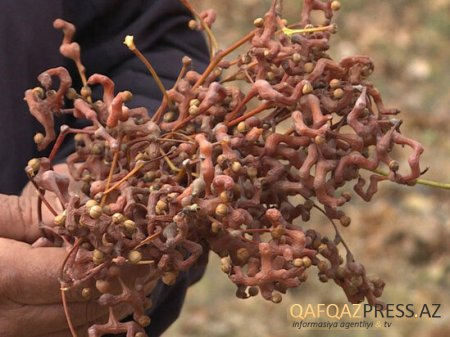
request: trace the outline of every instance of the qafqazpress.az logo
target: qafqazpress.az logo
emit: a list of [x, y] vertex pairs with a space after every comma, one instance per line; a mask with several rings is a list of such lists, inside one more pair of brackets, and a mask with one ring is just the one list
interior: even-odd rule
[[289, 308], [288, 317], [292, 322], [292, 328], [305, 330], [307, 329], [322, 330], [341, 329], [348, 330], [388, 328], [392, 326], [394, 319], [437, 319], [442, 318], [440, 311], [442, 305], [437, 303], [416, 305], [409, 303], [404, 304], [388, 304], [382, 305], [356, 304], [309, 304], [305, 305], [297, 304], [292, 304]]

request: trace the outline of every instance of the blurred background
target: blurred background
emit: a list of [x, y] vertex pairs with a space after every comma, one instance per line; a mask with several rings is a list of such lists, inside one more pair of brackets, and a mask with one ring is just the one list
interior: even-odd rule
[[[346, 300], [344, 292], [332, 282], [320, 283], [315, 271], [311, 270], [308, 281], [299, 288], [289, 292], [280, 304], [272, 304], [258, 297], [245, 300], [235, 298], [235, 287], [221, 271], [218, 258], [211, 255], [207, 273], [203, 280], [189, 290], [181, 317], [164, 335], [172, 337], [247, 337], [334, 336], [445, 337], [450, 335], [450, 192], [423, 186], [405, 187], [384, 183], [369, 204], [355, 196], [345, 210], [352, 219], [351, 226], [341, 231], [356, 258], [364, 264], [369, 274], [378, 276], [387, 282], [382, 299], [387, 303], [412, 303], [416, 305], [442, 303], [440, 319], [391, 319], [392, 326], [375, 331], [300, 331], [291, 327], [292, 321], [286, 317], [291, 304], [298, 303], [302, 305], [324, 303], [345, 304]], [[332, 39], [330, 53], [335, 59], [356, 54], [370, 54], [376, 69], [370, 80], [381, 90], [386, 107], [400, 107], [403, 133], [421, 142], [426, 149], [422, 159], [422, 168], [430, 167], [423, 178], [450, 183], [450, 0], [376, 0], [341, 0], [342, 7], [335, 18], [339, 31]], [[219, 16], [213, 29], [223, 49], [251, 30], [254, 18], [263, 16], [271, 0], [192, 0], [197, 9], [215, 8]], [[284, 0], [284, 16], [290, 22], [298, 21], [302, 0]], [[327, 231], [330, 225], [318, 215], [304, 226]]]

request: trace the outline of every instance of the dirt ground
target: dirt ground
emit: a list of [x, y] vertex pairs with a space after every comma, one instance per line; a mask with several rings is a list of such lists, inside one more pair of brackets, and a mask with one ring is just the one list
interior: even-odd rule
[[[296, 303], [304, 305], [322, 303], [344, 305], [346, 299], [341, 289], [331, 283], [320, 283], [314, 272], [310, 273], [308, 282], [286, 295], [281, 303], [276, 305], [257, 298], [241, 300], [234, 297], [235, 287], [220, 270], [218, 258], [212, 256], [206, 275], [201, 282], [190, 289], [180, 318], [164, 336], [181, 337], [206, 336], [210, 337], [353, 336], [380, 336], [441, 337], [450, 336], [450, 191], [434, 189], [426, 186], [403, 187], [385, 183], [369, 204], [354, 197], [345, 211], [352, 217], [352, 225], [342, 232], [354, 254], [365, 266], [369, 274], [377, 275], [387, 282], [382, 299], [387, 303], [421, 305], [441, 302], [440, 318], [390, 319], [391, 327], [365, 331], [301, 331], [291, 327], [292, 321], [287, 315], [290, 306]], [[407, 0], [350, 1], [342, 0], [342, 8], [337, 17], [339, 32], [332, 42], [331, 54], [338, 59], [343, 56], [358, 54], [369, 54], [376, 65], [372, 80], [382, 93], [387, 106], [401, 108], [402, 132], [420, 141], [426, 148], [421, 166], [430, 168], [423, 178], [450, 183], [450, 69], [449, 65], [450, 25], [450, 0]], [[198, 9], [215, 8], [219, 14], [215, 30], [223, 48], [250, 30], [254, 18], [262, 16], [271, 0], [195, 0], [194, 3]], [[302, 0], [285, 0], [284, 11], [289, 22], [294, 22], [299, 13]], [[329, 225], [318, 215], [308, 223], [309, 227], [326, 229]]]

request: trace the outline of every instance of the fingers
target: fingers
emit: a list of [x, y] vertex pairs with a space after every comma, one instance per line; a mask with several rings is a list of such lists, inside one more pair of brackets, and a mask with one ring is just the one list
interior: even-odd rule
[[41, 235], [40, 231], [37, 225], [37, 219], [34, 221], [35, 225], [29, 225], [33, 224], [32, 217], [34, 207], [32, 206], [31, 199], [17, 196], [12, 196], [0, 194], [0, 237], [8, 238], [27, 242], [31, 242]]
[[[0, 237], [31, 243], [38, 239], [43, 234], [39, 228], [38, 217], [38, 210], [39, 194], [33, 184], [28, 183], [20, 196], [12, 196], [0, 194]], [[55, 194], [47, 191], [44, 196], [47, 201], [57, 213], [62, 211], [61, 205]], [[55, 215], [41, 202], [42, 217], [44, 225], [53, 226], [53, 222]], [[67, 166], [61, 164], [54, 167], [55, 171], [62, 174], [68, 174]]]
[[[23, 336], [29, 337], [42, 336], [56, 336], [60, 337], [65, 336], [72, 336], [69, 331], [66, 315], [62, 304], [50, 304], [46, 305], [38, 305], [22, 306], [7, 310], [2, 310], [0, 316], [5, 316], [3, 320], [9, 323], [0, 326], [2, 333], [7, 332], [1, 336], [8, 336], [14, 337]], [[71, 322], [79, 334], [77, 337], [86, 336], [88, 327], [96, 322], [103, 322], [107, 320], [108, 316], [108, 308], [102, 307], [94, 302], [84, 303], [72, 303], [68, 311]]]
[[0, 269], [2, 272], [0, 275], [0, 294], [18, 303], [29, 304], [41, 304], [56, 303], [60, 302], [60, 284], [58, 280], [63, 262], [67, 254], [66, 249], [53, 247], [37, 248], [32, 248], [29, 244], [9, 239], [0, 239]]
[[[52, 247], [33, 248], [28, 244], [13, 240], [0, 238], [0, 290], [0, 297], [5, 297], [17, 303], [42, 305], [43, 304], [52, 304], [61, 302], [61, 286], [59, 281], [63, 264], [68, 252], [66, 248]], [[126, 284], [133, 289], [135, 280], [139, 278], [145, 289], [155, 281], [150, 278], [150, 267], [145, 265], [127, 265], [121, 267], [121, 274]], [[94, 279], [80, 287], [76, 287], [72, 288], [66, 292], [66, 297], [69, 302], [80, 302], [84, 301], [81, 292], [82, 287], [94, 287]], [[120, 292], [121, 288], [117, 279], [111, 278], [111, 285], [114, 292]], [[96, 298], [99, 294], [94, 290], [93, 297]]]
[[[1, 336], [28, 336], [71, 336], [68, 332], [66, 317], [62, 303], [59, 279], [61, 268], [67, 255], [67, 249], [54, 247], [34, 248], [28, 244], [13, 240], [0, 238], [0, 302], [0, 331], [13, 331]], [[68, 313], [73, 324], [80, 333], [79, 337], [84, 336], [88, 326], [94, 323], [103, 323], [107, 321], [108, 313], [108, 307], [99, 305], [95, 299], [100, 295], [95, 291], [93, 279], [91, 283], [82, 286], [88, 286], [94, 288], [93, 300], [85, 300], [81, 295], [81, 288], [73, 288], [65, 292], [68, 304]], [[122, 267], [120, 273], [128, 287], [133, 288], [138, 277], [144, 288], [144, 292], [149, 293], [157, 282], [150, 277], [150, 266], [127, 265]], [[126, 302], [113, 308], [118, 318], [123, 318], [130, 314], [131, 308]], [[120, 294], [121, 288], [117, 278], [111, 278], [111, 286], [117, 286], [116, 294]], [[27, 322], [27, 324], [20, 324], [20, 322]], [[8, 326], [3, 326], [5, 321]]]

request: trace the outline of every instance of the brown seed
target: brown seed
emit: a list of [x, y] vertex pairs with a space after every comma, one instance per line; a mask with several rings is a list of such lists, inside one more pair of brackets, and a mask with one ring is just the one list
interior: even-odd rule
[[253, 297], [258, 295], [259, 291], [258, 287], [254, 286], [250, 286], [252, 287], [249, 287], [248, 292], [249, 296]]
[[328, 277], [324, 274], [319, 274], [319, 280], [324, 283], [326, 283], [328, 281]]
[[92, 295], [92, 290], [93, 289], [85, 287], [87, 288], [83, 288], [81, 292], [81, 296], [85, 299], [87, 300], [91, 299]]
[[246, 262], [247, 261], [249, 257], [249, 253], [247, 249], [245, 248], [239, 248], [236, 253], [237, 258], [242, 262]]
[[171, 285], [175, 284], [177, 276], [174, 272], [166, 272], [162, 277], [162, 281], [167, 285]]
[[308, 199], [306, 200], [305, 201], [303, 205], [306, 208], [304, 209], [311, 210], [314, 206], [314, 202], [312, 200]]
[[89, 195], [90, 191], [90, 187], [91, 187], [89, 183], [87, 182], [83, 183], [83, 184], [81, 188], [81, 190], [85, 195]]
[[137, 322], [140, 326], [144, 327], [148, 326], [151, 322], [151, 320], [149, 316], [145, 315], [141, 315], [137, 320]]
[[317, 266], [318, 270], [323, 273], [324, 272], [328, 269], [328, 265], [326, 261], [320, 260]]
[[392, 159], [389, 163], [389, 169], [394, 172], [398, 171], [399, 169], [399, 163], [397, 161], [393, 160]]
[[339, 220], [342, 226], [344, 227], [348, 227], [351, 223], [351, 218], [349, 216], [345, 215], [343, 216], [342, 216]]
[[281, 294], [277, 293], [274, 293], [272, 296], [271, 300], [272, 302], [277, 304], [281, 302], [282, 301], [282, 297]]

